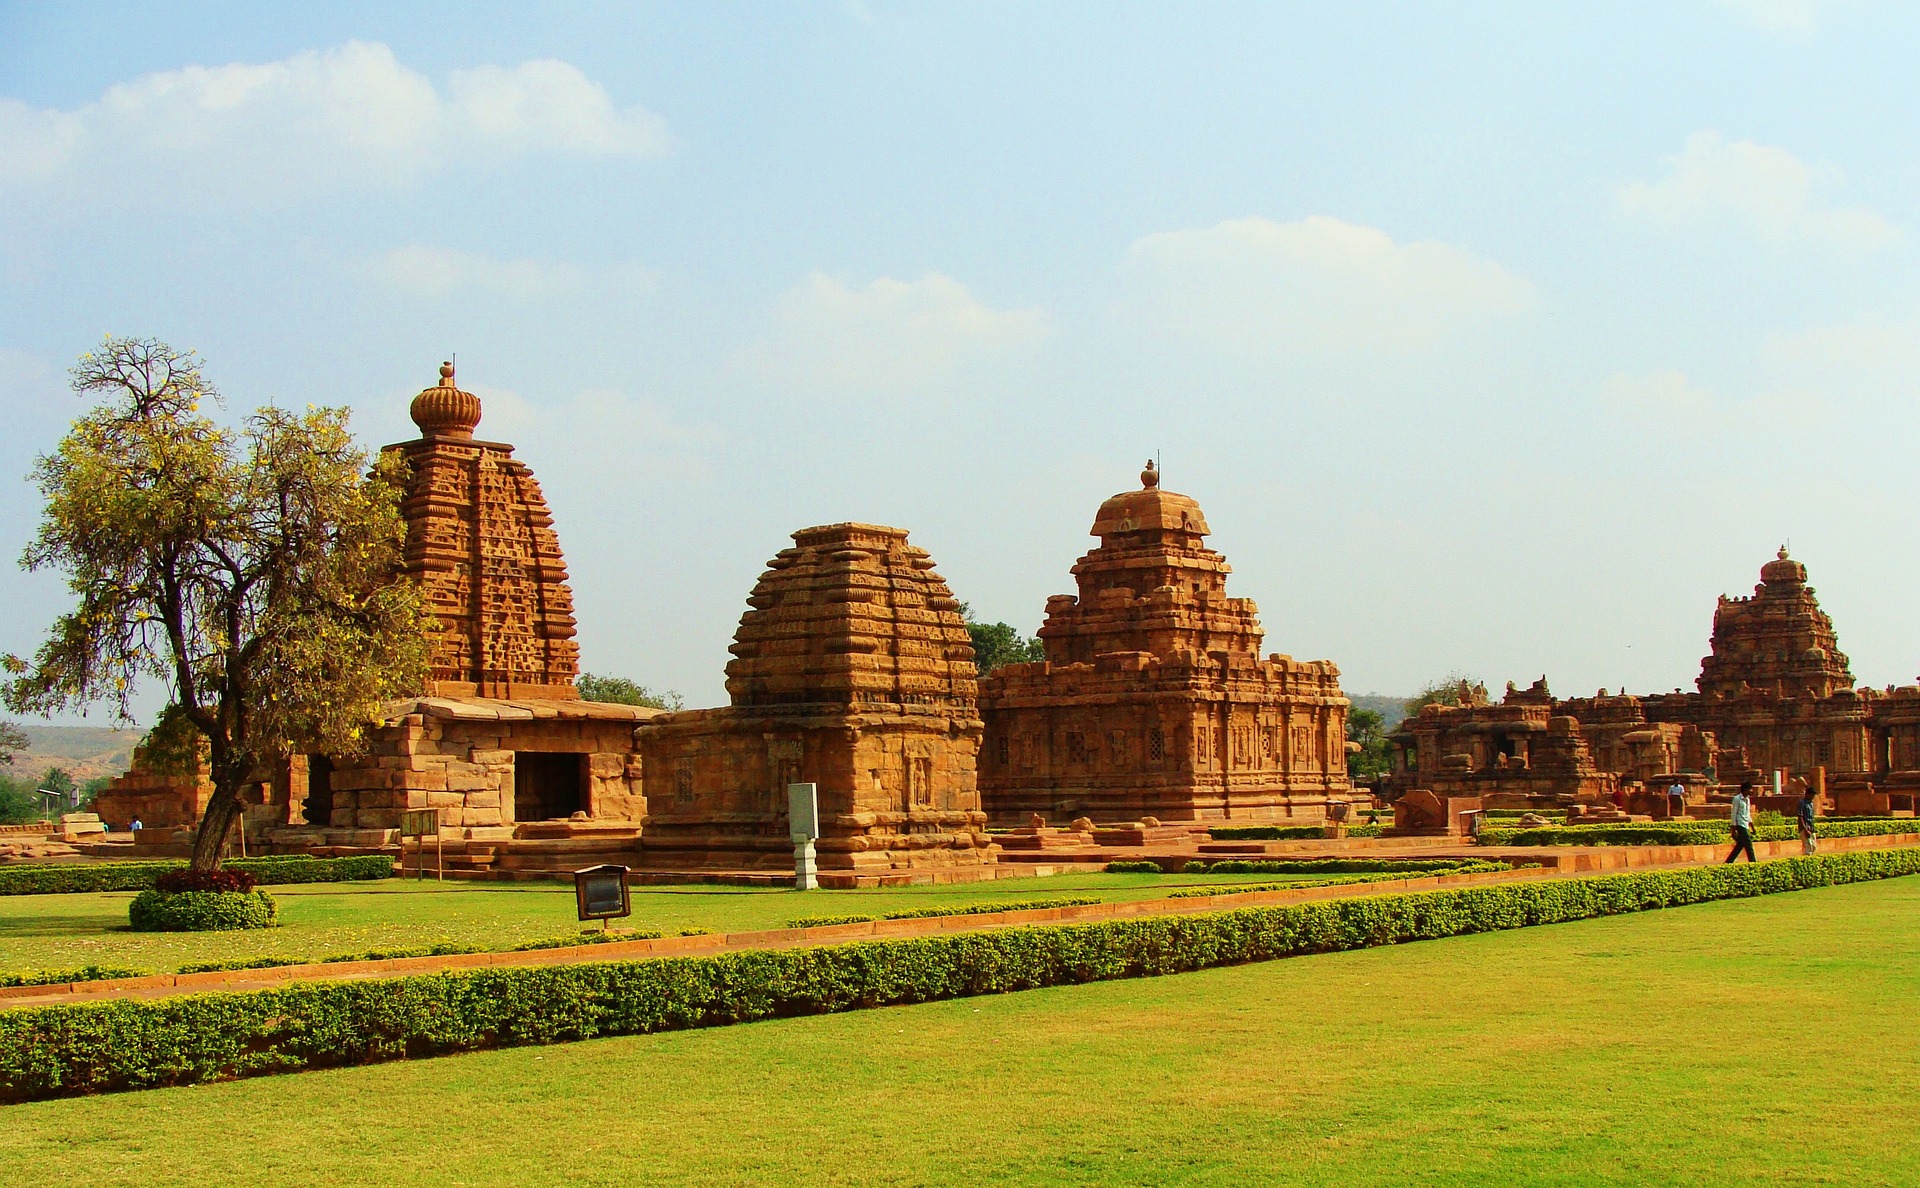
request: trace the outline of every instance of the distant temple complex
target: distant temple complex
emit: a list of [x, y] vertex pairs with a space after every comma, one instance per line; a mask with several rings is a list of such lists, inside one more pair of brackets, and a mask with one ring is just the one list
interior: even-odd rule
[[1034, 815], [1112, 820], [1323, 819], [1328, 799], [1348, 795], [1346, 709], [1334, 663], [1260, 654], [1263, 635], [1253, 601], [1226, 596], [1227, 562], [1202, 542], [1209, 530], [1196, 500], [1160, 488], [1158, 470], [1149, 462], [1138, 488], [1102, 503], [1090, 533], [1101, 543], [1072, 566], [1079, 593], [1050, 598], [1040, 635], [1047, 661], [999, 667], [980, 682], [986, 749], [979, 769], [982, 797], [993, 819], [1014, 824]]
[[1920, 781], [1920, 688], [1858, 689], [1829, 617], [1819, 606], [1804, 566], [1782, 550], [1764, 566], [1752, 597], [1720, 599], [1695, 692], [1636, 696], [1625, 693], [1561, 700], [1549, 696], [1544, 679], [1490, 704], [1483, 688], [1461, 688], [1453, 705], [1428, 705], [1393, 734], [1396, 754], [1389, 790], [1425, 789], [1446, 796], [1476, 796], [1492, 807], [1606, 801], [1619, 791], [1634, 810], [1658, 811], [1659, 792], [1677, 782], [1703, 795], [1708, 786], [1771, 782], [1772, 774], [1831, 792], [1842, 812], [1909, 810]]

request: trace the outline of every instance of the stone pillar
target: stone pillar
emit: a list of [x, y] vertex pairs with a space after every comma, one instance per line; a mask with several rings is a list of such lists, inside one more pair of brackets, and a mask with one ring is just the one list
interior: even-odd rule
[[788, 785], [790, 838], [794, 846], [795, 884], [798, 890], [818, 889], [815, 842], [819, 835], [816, 785], [812, 783], [794, 783]]

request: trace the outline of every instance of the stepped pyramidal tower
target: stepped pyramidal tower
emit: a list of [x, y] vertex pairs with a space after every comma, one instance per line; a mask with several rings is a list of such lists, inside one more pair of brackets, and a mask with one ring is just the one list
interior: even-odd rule
[[726, 667], [730, 706], [666, 715], [638, 732], [647, 771], [648, 812], [641, 839], [647, 863], [691, 868], [786, 867], [794, 860], [787, 825], [787, 785], [800, 782], [816, 784], [821, 832], [817, 847], [821, 884], [834, 887], [957, 875], [998, 860], [979, 801], [975, 770], [981, 732], [971, 643], [957, 603], [926, 552], [910, 544], [905, 530], [871, 524], [843, 523], [801, 530], [770, 562], [749, 596]]
[[1263, 634], [1254, 602], [1226, 595], [1226, 558], [1203, 543], [1210, 529], [1195, 499], [1160, 488], [1157, 468], [1149, 462], [1139, 488], [1103, 502], [1090, 532], [1101, 542], [1072, 567], [1079, 594], [1050, 597], [1039, 633], [1047, 661], [1005, 666], [982, 678], [980, 700], [986, 735], [979, 777], [985, 806], [996, 821], [1021, 822], [1032, 812], [1053, 818], [1085, 815], [1097, 820], [1324, 819], [1327, 799], [1348, 794], [1345, 699], [1334, 663], [1260, 655]]

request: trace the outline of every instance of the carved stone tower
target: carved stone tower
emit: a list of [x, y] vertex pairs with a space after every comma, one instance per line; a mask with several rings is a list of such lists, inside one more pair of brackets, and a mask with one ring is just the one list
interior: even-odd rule
[[427, 607], [439, 622], [426, 693], [437, 696], [545, 699], [577, 699], [573, 683], [579, 669], [572, 600], [551, 514], [531, 470], [513, 457], [513, 446], [474, 438], [481, 415], [480, 399], [456, 387], [451, 363], [441, 365], [439, 384], [421, 391], [409, 409], [422, 437], [387, 447], [402, 454], [410, 466], [402, 510], [407, 524], [405, 571], [422, 585]]

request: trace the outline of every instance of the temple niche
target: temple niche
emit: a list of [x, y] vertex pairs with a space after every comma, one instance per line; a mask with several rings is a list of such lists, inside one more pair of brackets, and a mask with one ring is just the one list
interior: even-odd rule
[[1260, 819], [1324, 820], [1328, 798], [1348, 795], [1346, 727], [1347, 705], [1334, 663], [1259, 655], [1263, 634], [1253, 601], [1226, 596], [1228, 563], [1203, 543], [1209, 526], [1194, 499], [1161, 489], [1157, 469], [1149, 462], [1140, 487], [1102, 503], [1090, 532], [1101, 542], [1072, 567], [1079, 593], [1051, 597], [1039, 633], [1047, 661], [1003, 666], [981, 679], [980, 705], [986, 732], [979, 780], [986, 809], [996, 822], [1025, 824], [1034, 812], [1053, 819], [1086, 816], [1098, 821]]
[[787, 828], [787, 786], [798, 781], [816, 784], [822, 836], [817, 844], [819, 878], [826, 887], [978, 877], [997, 861], [974, 781], [981, 734], [971, 645], [955, 599], [925, 551], [910, 545], [904, 529], [845, 522], [797, 531], [756, 583], [738, 628], [726, 672], [730, 706], [663, 715], [638, 732], [647, 774], [648, 810], [642, 837], [643, 865], [684, 869], [792, 869], [793, 851]]

